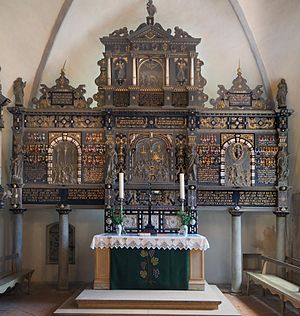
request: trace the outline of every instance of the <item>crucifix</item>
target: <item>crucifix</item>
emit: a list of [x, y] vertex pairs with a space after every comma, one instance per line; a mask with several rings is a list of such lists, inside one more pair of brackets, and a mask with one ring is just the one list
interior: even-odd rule
[[152, 213], [152, 194], [151, 183], [149, 183], [148, 204], [148, 222], [146, 226], [144, 227], [143, 232], [150, 233], [152, 235], [156, 235], [157, 233], [157, 231], [152, 223], [152, 217], [151, 219]]

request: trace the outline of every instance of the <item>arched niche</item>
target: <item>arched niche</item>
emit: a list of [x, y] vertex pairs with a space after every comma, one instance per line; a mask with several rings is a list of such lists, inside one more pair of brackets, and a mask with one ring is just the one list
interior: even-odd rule
[[226, 141], [223, 145], [221, 152], [221, 185], [236, 187], [247, 187], [255, 185], [255, 153], [252, 143], [246, 139], [234, 137]]
[[162, 60], [158, 59], [142, 59], [140, 62], [138, 70], [138, 76], [139, 84], [141, 87], [150, 88], [163, 89], [162, 88], [164, 84], [164, 73], [163, 69], [164, 69]]
[[50, 184], [73, 185], [81, 183], [81, 163], [82, 153], [80, 143], [75, 139], [69, 136], [64, 136], [64, 135], [54, 139], [50, 144], [48, 152], [48, 183]]
[[172, 146], [169, 138], [159, 134], [155, 135], [151, 134], [152, 135], [139, 135], [131, 145], [131, 178], [133, 182], [142, 183], [163, 183], [172, 181], [172, 159], [171, 150]]

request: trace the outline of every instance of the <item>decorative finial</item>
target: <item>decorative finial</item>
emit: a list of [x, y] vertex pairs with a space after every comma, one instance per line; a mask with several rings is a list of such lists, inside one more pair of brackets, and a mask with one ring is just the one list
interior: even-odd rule
[[157, 10], [154, 4], [153, 5], [153, 0], [149, 0], [147, 3], [147, 10], [148, 14], [147, 19], [147, 24], [153, 25], [154, 23], [154, 15], [156, 14]]
[[65, 74], [65, 69], [66, 61], [67, 61], [66, 59], [61, 70], [61, 75], [64, 76]]
[[241, 73], [240, 59], [239, 59], [237, 71], [237, 75], [240, 76], [241, 76], [242, 72]]

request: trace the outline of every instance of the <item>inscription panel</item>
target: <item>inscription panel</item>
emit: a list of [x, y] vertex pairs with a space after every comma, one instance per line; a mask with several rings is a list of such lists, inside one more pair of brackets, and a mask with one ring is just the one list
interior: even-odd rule
[[219, 137], [217, 137], [217, 134], [200, 134], [199, 139], [197, 150], [199, 157], [198, 180], [200, 184], [213, 185], [219, 185], [220, 179], [219, 180], [220, 168], [220, 146]]
[[276, 170], [276, 163], [278, 148], [276, 143], [276, 139], [275, 135], [258, 135], [257, 145], [258, 144], [256, 151], [257, 151], [256, 156], [257, 156], [256, 161], [256, 181], [257, 185], [275, 185], [277, 180]]
[[23, 150], [24, 154], [23, 161], [23, 173], [24, 183], [47, 183], [47, 166], [48, 140], [47, 133], [41, 132], [25, 132], [23, 139]]
[[82, 182], [86, 184], [93, 184], [100, 183], [104, 182], [104, 177], [105, 155], [105, 148], [104, 137], [103, 133], [99, 132], [88, 132], [83, 134], [82, 157]]
[[61, 92], [52, 92], [51, 95], [51, 105], [57, 105], [61, 106], [68, 105], [73, 105], [74, 103], [74, 97], [73, 92], [63, 92], [59, 91]]
[[23, 190], [23, 204], [37, 204], [56, 205], [63, 202], [63, 203], [73, 205], [104, 205], [104, 189], [100, 188], [88, 188], [90, 189], [76, 188], [69, 189], [63, 188], [29, 188], [25, 187]]
[[[241, 206], [253, 207], [257, 206], [258, 207], [275, 207], [277, 204], [277, 191], [244, 191], [242, 190], [238, 192], [240, 195], [238, 204]], [[199, 190], [197, 193], [197, 202], [199, 206], [230, 206], [234, 205], [233, 198], [234, 191], [207, 190]]]
[[233, 93], [235, 94], [229, 93], [229, 106], [249, 107], [251, 107], [252, 103], [251, 98], [251, 94], [249, 93]]

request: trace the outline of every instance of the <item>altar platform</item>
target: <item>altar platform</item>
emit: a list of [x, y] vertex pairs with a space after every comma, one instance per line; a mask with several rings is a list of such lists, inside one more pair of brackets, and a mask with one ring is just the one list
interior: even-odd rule
[[54, 316], [61, 316], [66, 315], [70, 316], [99, 315], [124, 316], [132, 315], [137, 316], [146, 315], [161, 316], [165, 315], [180, 316], [186, 315], [191, 316], [212, 315], [237, 316], [241, 315], [215, 285], [206, 284], [204, 291], [161, 291], [141, 290], [137, 291], [129, 290], [85, 290], [77, 296], [72, 297], [68, 300], [54, 312]]

